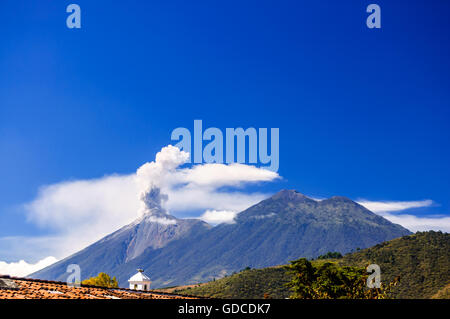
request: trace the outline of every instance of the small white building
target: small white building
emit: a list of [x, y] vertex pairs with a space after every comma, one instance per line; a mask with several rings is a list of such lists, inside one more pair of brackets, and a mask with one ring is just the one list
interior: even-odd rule
[[142, 269], [138, 269], [137, 268], [138, 272], [128, 280], [129, 284], [129, 288], [134, 290], [149, 291], [151, 282], [150, 278], [146, 275], [144, 273]]

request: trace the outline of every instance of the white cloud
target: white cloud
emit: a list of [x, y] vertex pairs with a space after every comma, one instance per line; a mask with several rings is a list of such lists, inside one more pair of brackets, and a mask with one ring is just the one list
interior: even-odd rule
[[184, 182], [196, 185], [218, 188], [224, 186], [238, 186], [244, 183], [252, 182], [271, 181], [280, 177], [278, 174], [272, 171], [262, 169], [252, 166], [236, 163], [226, 165], [222, 164], [213, 163], [211, 164], [197, 165], [192, 168], [179, 170], [175, 176], [178, 182]]
[[139, 207], [138, 189], [134, 175], [125, 176], [107, 176], [99, 179], [71, 181], [42, 187], [33, 201], [25, 205], [28, 221], [33, 223], [48, 231], [49, 235], [45, 236], [28, 238], [26, 242], [32, 242], [35, 248], [41, 250], [43, 255], [51, 255], [62, 258], [87, 246], [136, 219]]
[[75, 226], [90, 227], [94, 224], [101, 234], [103, 229], [120, 226], [132, 221], [136, 216], [139, 206], [139, 199], [137, 195], [138, 189], [134, 175], [120, 176], [116, 175], [114, 176], [107, 176], [98, 179], [86, 180], [70, 181], [42, 187], [39, 191], [36, 199], [25, 205], [29, 221], [43, 227], [56, 229], [62, 231], [71, 231]]
[[7, 263], [0, 260], [0, 275], [8, 275], [18, 277], [24, 277], [30, 274], [46, 267], [58, 261], [55, 257], [50, 256], [41, 260], [34, 264], [30, 264], [22, 260], [18, 262]]
[[277, 215], [274, 213], [271, 213], [263, 215], [258, 215], [252, 216], [252, 218], [257, 219], [263, 219], [275, 217]]
[[172, 176], [177, 174], [177, 168], [188, 160], [189, 156], [189, 153], [182, 151], [176, 147], [169, 145], [162, 148], [161, 151], [156, 154], [155, 161], [148, 162], [139, 167], [135, 175], [139, 190], [142, 193], [146, 192], [154, 187], [161, 188], [177, 181], [173, 179]]
[[149, 220], [153, 222], [161, 224], [166, 225], [176, 224], [176, 220], [175, 219], [171, 219], [163, 217], [160, 217], [150, 216]]
[[432, 230], [445, 232], [450, 233], [450, 217], [443, 216], [437, 217], [420, 217], [412, 215], [402, 214], [397, 215], [389, 214], [384, 214], [383, 217], [394, 223], [399, 224], [408, 229], [414, 232], [419, 231], [427, 231]]
[[208, 223], [214, 224], [227, 223], [234, 223], [234, 218], [236, 217], [237, 213], [236, 211], [223, 211], [211, 210], [207, 210], [206, 212], [199, 217], [201, 219]]
[[189, 187], [175, 188], [167, 190], [169, 200], [166, 205], [168, 210], [175, 215], [179, 212], [190, 210], [205, 210], [207, 209], [241, 211], [257, 203], [271, 195], [259, 193], [248, 193], [233, 191], [223, 192], [213, 189], [198, 187]]
[[377, 201], [359, 200], [358, 203], [371, 211], [375, 213], [387, 212], [400, 211], [413, 208], [428, 207], [434, 204], [432, 200], [410, 201]]
[[[272, 181], [280, 177], [277, 173], [249, 165], [239, 164], [226, 165], [222, 164], [201, 164], [186, 168], [179, 168], [187, 159], [189, 155], [170, 145], [164, 148], [155, 156], [156, 160], [142, 165], [135, 174], [107, 176], [95, 179], [67, 181], [42, 187], [34, 200], [24, 205], [28, 220], [49, 232], [49, 236], [31, 237], [25, 238], [35, 249], [26, 256], [36, 258], [35, 252], [39, 251], [46, 256], [51, 255], [62, 258], [87, 246], [125, 225], [130, 223], [143, 214], [155, 213], [150, 205], [162, 205], [174, 216], [186, 210], [239, 212], [269, 196], [261, 193], [249, 193], [242, 189], [231, 190], [230, 187], [241, 187], [251, 183]], [[173, 222], [164, 219], [164, 215], [154, 215], [157, 222]], [[148, 195], [157, 189], [161, 193], [154, 197]], [[0, 253], [4, 241], [0, 237]], [[26, 252], [25, 246], [19, 251]], [[20, 247], [20, 242], [13, 245]], [[227, 190], [220, 189], [227, 186]]]
[[400, 225], [414, 232], [419, 231], [424, 231], [433, 230], [437, 231], [450, 232], [450, 217], [446, 216], [436, 216], [432, 217], [418, 216], [400, 213], [399, 212], [410, 209], [428, 207], [429, 207], [435, 204], [432, 200], [408, 201], [377, 201], [359, 200], [358, 203], [375, 213], [380, 215], [392, 222]]

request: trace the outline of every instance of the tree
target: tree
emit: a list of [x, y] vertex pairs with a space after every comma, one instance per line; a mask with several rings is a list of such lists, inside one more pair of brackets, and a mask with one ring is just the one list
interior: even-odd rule
[[[318, 256], [317, 259], [336, 259], [343, 258], [342, 254], [339, 252], [329, 252], [323, 255]], [[358, 248], [357, 249], [358, 251]]]
[[82, 285], [89, 285], [101, 287], [112, 288], [118, 288], [118, 283], [116, 277], [111, 278], [108, 274], [102, 272], [100, 273], [99, 273], [97, 277], [92, 277], [86, 280], [82, 281]]
[[365, 286], [368, 275], [364, 268], [352, 267], [345, 266], [340, 268], [336, 263], [328, 262], [315, 266], [305, 258], [302, 258], [291, 262], [289, 266], [285, 266], [293, 276], [292, 281], [288, 283], [293, 292], [290, 298], [297, 299], [336, 299], [340, 298], [353, 299], [382, 299], [387, 298], [391, 287], [398, 281], [389, 284], [387, 288], [369, 289]]
[[295, 261], [291, 261], [291, 264], [285, 267], [293, 274], [293, 280], [287, 285], [290, 286], [294, 293], [290, 298], [299, 299], [301, 298], [306, 299], [314, 299], [316, 294], [313, 288], [313, 284], [315, 280], [315, 270], [311, 263], [305, 258], [302, 258]]

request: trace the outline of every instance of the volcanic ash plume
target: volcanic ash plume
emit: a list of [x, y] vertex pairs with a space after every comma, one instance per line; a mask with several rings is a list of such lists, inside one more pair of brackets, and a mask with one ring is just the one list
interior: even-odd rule
[[168, 214], [163, 207], [163, 203], [169, 199], [167, 195], [161, 193], [161, 189], [154, 187], [148, 191], [140, 193], [140, 199], [143, 204], [142, 206], [143, 210], [139, 215], [146, 215], [163, 216]]
[[189, 156], [187, 152], [181, 151], [176, 147], [169, 145], [157, 153], [155, 161], [146, 163], [139, 168], [136, 174], [140, 192], [141, 207], [139, 211], [139, 216], [145, 216], [154, 217], [154, 221], [161, 223], [174, 223], [175, 221], [169, 218], [170, 216], [163, 207], [168, 198], [168, 196], [161, 191], [168, 183], [167, 179], [171, 172], [188, 160]]

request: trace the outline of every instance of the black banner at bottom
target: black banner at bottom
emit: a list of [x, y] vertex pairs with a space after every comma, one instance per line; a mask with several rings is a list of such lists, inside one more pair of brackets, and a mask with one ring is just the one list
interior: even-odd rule
[[358, 317], [379, 313], [387, 313], [384, 311], [399, 311], [406, 315], [420, 311], [421, 313], [429, 307], [435, 313], [440, 307], [444, 314], [450, 304], [449, 300], [270, 300], [236, 300], [214, 299], [202, 299], [200, 300], [0, 300], [0, 307], [2, 311], [11, 310], [15, 312], [19, 311], [23, 315], [28, 312], [31, 314], [37, 311], [43, 311], [47, 314], [58, 313], [71, 313], [75, 315], [83, 313], [93, 314], [97, 312], [102, 318], [106, 315], [116, 315], [125, 311], [126, 316], [142, 315], [154, 313], [161, 314], [168, 318], [284, 318], [283, 314], [307, 314], [328, 315], [345, 314], [345, 316]]

